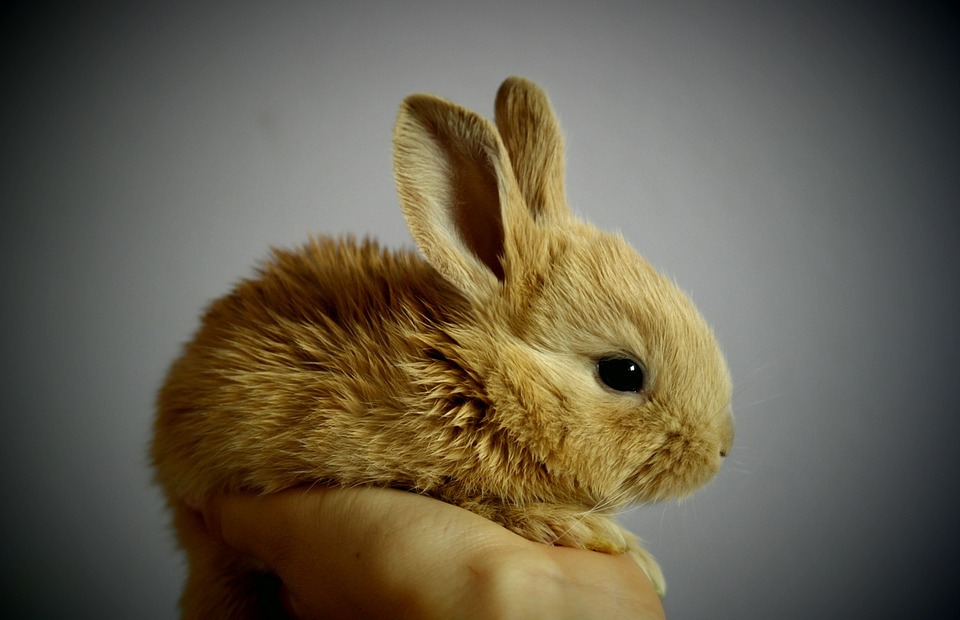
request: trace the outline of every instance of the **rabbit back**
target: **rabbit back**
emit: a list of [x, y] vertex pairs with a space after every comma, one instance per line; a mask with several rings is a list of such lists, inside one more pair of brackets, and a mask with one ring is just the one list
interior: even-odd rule
[[255, 278], [245, 280], [208, 308], [198, 332], [172, 367], [159, 394], [153, 453], [159, 480], [173, 497], [201, 499], [214, 492], [245, 490], [269, 492], [304, 483], [377, 484], [426, 488], [437, 485], [437, 459], [409, 448], [422, 442], [424, 429], [409, 412], [423, 408], [423, 396], [413, 373], [425, 356], [437, 356], [449, 339], [442, 327], [469, 310], [461, 298], [436, 272], [412, 251], [385, 252], [375, 242], [316, 238], [297, 251], [276, 250]]

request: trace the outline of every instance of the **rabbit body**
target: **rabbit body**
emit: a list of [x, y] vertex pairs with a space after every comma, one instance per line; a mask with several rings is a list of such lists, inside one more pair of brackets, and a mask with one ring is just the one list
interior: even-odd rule
[[[732, 440], [730, 379], [713, 335], [687, 297], [632, 250], [621, 237], [602, 232], [573, 216], [564, 198], [562, 138], [545, 94], [529, 81], [511, 77], [498, 91], [495, 128], [474, 113], [436, 97], [416, 95], [403, 102], [394, 135], [395, 171], [403, 212], [424, 258], [412, 251], [386, 251], [370, 240], [315, 238], [296, 251], [277, 250], [256, 274], [210, 306], [195, 337], [173, 365], [159, 396], [152, 453], [156, 474], [173, 509], [175, 524], [191, 564], [183, 601], [184, 617], [262, 617], [276, 583], [210, 539], [190, 506], [223, 491], [271, 492], [303, 484], [380, 485], [424, 493], [479, 513], [534, 541], [632, 555], [663, 593], [665, 584], [655, 561], [611, 517], [628, 504], [683, 496], [713, 477]], [[640, 375], [637, 385], [623, 385], [623, 367]]]

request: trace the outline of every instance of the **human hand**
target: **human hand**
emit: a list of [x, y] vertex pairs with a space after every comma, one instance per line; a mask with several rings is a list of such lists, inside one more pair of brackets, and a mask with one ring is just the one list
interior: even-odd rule
[[531, 542], [484, 518], [456, 506], [408, 492], [364, 487], [356, 488], [295, 489], [264, 496], [238, 494], [219, 497], [202, 507], [207, 530], [227, 545], [264, 562], [282, 580], [284, 605], [298, 619], [370, 617], [447, 618], [664, 618], [663, 608], [648, 578], [630, 558]]

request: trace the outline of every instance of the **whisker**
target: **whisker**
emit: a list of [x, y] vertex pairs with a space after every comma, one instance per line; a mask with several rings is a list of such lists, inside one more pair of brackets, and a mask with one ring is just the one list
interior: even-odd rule
[[763, 404], [767, 402], [781, 398], [785, 393], [778, 393], [746, 403], [745, 402], [745, 406], [752, 407], [758, 405]]
[[659, 533], [660, 541], [662, 544], [663, 536], [664, 523], [666, 516], [668, 507], [665, 503], [662, 508], [659, 526]]
[[626, 503], [628, 496], [628, 490], [624, 489], [613, 496], [604, 498], [589, 508], [574, 515], [575, 523], [563, 531], [555, 534], [551, 544], [555, 544], [569, 533], [576, 525], [581, 523], [589, 516], [594, 514], [607, 512], [614, 507]]
[[[745, 391], [755, 386], [757, 382], [764, 372], [783, 361], [786, 355], [784, 352], [779, 357], [772, 361], [761, 365], [755, 369], [741, 382], [736, 386], [731, 397], [731, 403], [740, 399]], [[780, 397], [780, 395], [772, 395], [746, 404], [746, 406], [751, 407]]]
[[750, 385], [759, 378], [761, 374], [769, 369], [773, 366], [780, 364], [786, 356], [786, 352], [782, 353], [776, 358], [755, 368], [747, 377], [746, 381], [747, 381], [746, 385]]

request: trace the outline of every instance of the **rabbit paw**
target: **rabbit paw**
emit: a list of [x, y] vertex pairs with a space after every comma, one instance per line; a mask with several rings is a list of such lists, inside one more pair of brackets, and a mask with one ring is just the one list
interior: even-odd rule
[[641, 542], [636, 536], [607, 517], [599, 515], [577, 515], [575, 524], [564, 523], [556, 530], [558, 537], [554, 544], [587, 549], [612, 554], [625, 554], [636, 562], [648, 577], [661, 600], [665, 596], [666, 585], [662, 570], [653, 556], [642, 546]]
[[662, 570], [657, 562], [650, 552], [643, 548], [636, 536], [626, 530], [622, 530], [624, 535], [628, 540], [628, 546], [625, 552], [631, 558], [643, 569], [648, 578], [651, 582], [659, 598], [663, 599], [666, 592], [666, 585]]
[[553, 505], [493, 506], [486, 504], [469, 505], [465, 507], [503, 525], [518, 534], [530, 540], [547, 544], [591, 550], [611, 554], [625, 554], [638, 564], [650, 580], [659, 596], [663, 598], [667, 587], [661, 569], [651, 554], [643, 548], [638, 538], [605, 515], [579, 511], [560, 509]]

